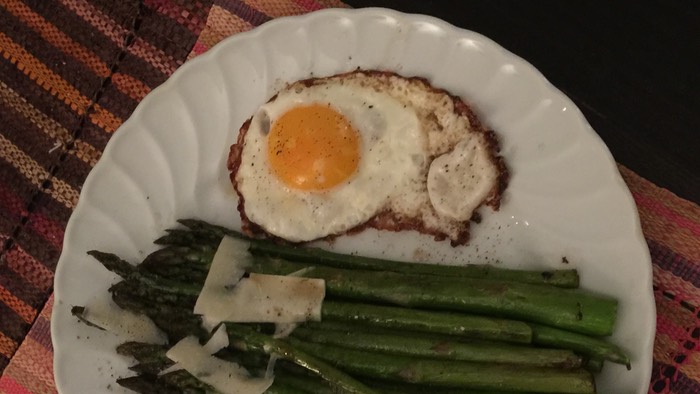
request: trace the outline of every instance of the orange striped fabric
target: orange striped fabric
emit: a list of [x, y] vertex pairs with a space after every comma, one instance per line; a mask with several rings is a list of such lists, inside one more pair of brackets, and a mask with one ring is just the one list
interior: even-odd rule
[[[78, 197], [84, 179], [99, 159], [107, 141], [145, 95], [162, 82], [185, 61], [205, 23], [212, 2], [204, 0], [178, 4], [153, 1], [124, 1], [49, 0], [38, 2], [0, 0], [0, 120], [0, 205], [0, 368], [2, 372], [11, 360], [20, 360], [23, 354], [27, 362], [18, 362], [4, 373], [0, 391], [25, 392], [54, 392], [50, 360], [52, 356], [48, 332], [48, 314], [43, 319], [36, 314], [44, 307], [51, 291], [54, 270], [62, 245], [64, 228]], [[44, 334], [32, 338], [31, 327]], [[21, 343], [24, 350], [16, 354]], [[5, 378], [14, 373], [11, 382]]]

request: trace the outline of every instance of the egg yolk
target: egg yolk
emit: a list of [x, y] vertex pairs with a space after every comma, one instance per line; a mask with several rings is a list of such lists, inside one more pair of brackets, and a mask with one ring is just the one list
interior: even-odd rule
[[359, 161], [359, 133], [344, 116], [328, 106], [319, 104], [314, 104], [294, 108], [285, 113], [272, 124], [268, 137], [268, 156], [271, 167], [276, 176], [289, 187], [302, 190], [321, 191], [329, 189], [348, 179], [356, 171]]

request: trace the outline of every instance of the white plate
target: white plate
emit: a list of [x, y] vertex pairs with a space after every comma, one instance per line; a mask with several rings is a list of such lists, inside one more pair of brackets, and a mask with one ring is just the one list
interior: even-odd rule
[[[484, 122], [500, 134], [503, 153], [513, 175], [500, 212], [485, 211], [483, 223], [474, 227], [472, 245], [455, 249], [417, 234], [368, 231], [356, 236], [342, 238], [332, 246], [340, 251], [360, 251], [370, 255], [449, 262], [470, 261], [498, 261], [504, 266], [550, 268], [578, 267], [584, 288], [616, 296], [620, 301], [618, 322], [613, 339], [631, 354], [633, 370], [608, 363], [597, 379], [601, 393], [646, 393], [650, 377], [655, 321], [650, 259], [633, 201], [609, 152], [574, 104], [529, 64], [480, 34], [457, 28], [432, 17], [409, 15], [383, 9], [328, 10], [296, 17], [278, 19], [252, 31], [236, 35], [180, 68], [168, 81], [148, 95], [110, 141], [103, 156], [85, 182], [79, 202], [69, 222], [55, 280], [55, 303], [52, 320], [56, 383], [61, 393], [112, 392], [126, 392], [113, 383], [116, 377], [128, 375], [127, 361], [115, 354], [118, 338], [80, 324], [70, 314], [70, 307], [107, 295], [107, 288], [118, 279], [85, 254], [90, 248], [113, 252], [135, 262], [156, 248], [151, 242], [178, 218], [195, 217], [234, 227], [241, 225], [225, 165], [229, 147], [235, 140], [238, 126], [286, 82], [361, 68], [393, 70], [406, 76], [421, 76], [465, 99], [474, 106]], [[562, 264], [564, 255], [570, 263]]]

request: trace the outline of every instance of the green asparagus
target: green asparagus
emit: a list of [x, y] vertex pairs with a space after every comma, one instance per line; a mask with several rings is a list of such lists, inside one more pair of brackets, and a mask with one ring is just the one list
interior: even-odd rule
[[293, 346], [325, 360], [338, 367], [361, 376], [386, 379], [409, 383], [428, 384], [439, 386], [486, 390], [527, 391], [546, 393], [595, 393], [595, 386], [591, 374], [583, 369], [567, 370], [548, 368], [516, 367], [509, 365], [490, 364], [440, 360], [384, 354], [317, 344], [300, 341], [289, 337], [288, 342]]
[[135, 284], [127, 281], [122, 281], [112, 286], [111, 291], [113, 300], [120, 308], [147, 315], [167, 336], [170, 341], [175, 342], [189, 335], [203, 336], [203, 330], [201, 326], [201, 318], [193, 314], [186, 304], [179, 305], [162, 302], [155, 302], [158, 296], [139, 296], [133, 289], [140, 286], [140, 282]]
[[[457, 280], [445, 277], [420, 275], [378, 271], [349, 270], [329, 267], [315, 266], [303, 276], [325, 279], [327, 295], [343, 298], [388, 303], [405, 307], [469, 312], [516, 319], [545, 324], [591, 335], [612, 335], [618, 304], [615, 299], [595, 295], [578, 290], [503, 281], [463, 278]], [[286, 274], [298, 270], [303, 264], [275, 261], [254, 262], [251, 271], [270, 274]]]
[[[121, 386], [136, 392], [144, 394], [182, 394], [186, 392], [181, 388], [171, 386], [162, 381], [158, 380], [155, 375], [139, 375], [135, 376], [127, 377], [117, 379], [117, 383]], [[189, 391], [188, 394], [207, 394], [204, 392], [199, 392]]]
[[428, 311], [387, 306], [334, 301], [326, 299], [322, 307], [322, 318], [324, 322], [331, 321], [359, 322], [374, 326], [396, 329], [419, 331], [442, 334], [450, 334], [473, 339], [486, 339], [520, 343], [530, 343], [532, 338], [531, 328], [525, 322], [458, 313]]
[[132, 265], [113, 254], [93, 250], [87, 253], [96, 259], [109, 270], [126, 279], [139, 282], [146, 286], [167, 292], [185, 295], [198, 296], [201, 290], [203, 283], [194, 283], [169, 279], [137, 269], [137, 267]]
[[[251, 272], [287, 274], [312, 265], [306, 276], [326, 279], [327, 296], [322, 309], [323, 322], [306, 322], [286, 340], [273, 339], [254, 325], [227, 324], [231, 345], [240, 350], [222, 349], [216, 356], [243, 365], [256, 375], [264, 372], [268, 355], [275, 354], [282, 358], [275, 369], [276, 379], [268, 393], [291, 394], [314, 393], [373, 393], [375, 389], [388, 394], [430, 392], [440, 394], [489, 392], [592, 393], [596, 391], [590, 371], [599, 371], [604, 359], [629, 365], [629, 357], [617, 346], [589, 335], [610, 335], [616, 315], [616, 301], [571, 289], [579, 286], [576, 270], [520, 271], [480, 265], [454, 266], [408, 263], [336, 254], [320, 249], [281, 245], [264, 240], [249, 239], [236, 231], [197, 220], [180, 220], [189, 230], [173, 229], [155, 242], [166, 246], [151, 254], [137, 267], [112, 254], [92, 251], [88, 254], [125, 279], [110, 288], [115, 303], [123, 308], [148, 315], [167, 335], [172, 344], [188, 334], [207, 340], [199, 317], [191, 313], [219, 242], [224, 235], [248, 239], [250, 252], [256, 256]], [[126, 343], [117, 348], [120, 354], [133, 356], [138, 362], [130, 368], [141, 375], [118, 380], [120, 384], [140, 392], [213, 394], [212, 389], [184, 370], [157, 377], [157, 373], [173, 363], [165, 357], [166, 346]], [[483, 342], [484, 338], [525, 344], [530, 342], [547, 348], [539, 348], [503, 343]], [[390, 303], [395, 306], [371, 305], [366, 302]]]
[[252, 350], [261, 351], [270, 355], [275, 354], [298, 365], [302, 366], [316, 373], [339, 390], [349, 393], [376, 393], [376, 392], [345, 373], [331, 366], [325, 362], [298, 349], [284, 342], [263, 334], [258, 333], [248, 327], [232, 324], [228, 324], [227, 329], [230, 340], [235, 346], [244, 350]]
[[302, 326], [297, 328], [292, 334], [293, 337], [314, 343], [325, 344], [367, 351], [418, 357], [490, 363], [510, 364], [537, 367], [551, 367], [567, 369], [573, 369], [581, 366], [581, 357], [576, 355], [572, 351], [553, 349], [545, 349], [491, 342], [475, 341], [466, 342], [458, 341], [454, 337], [429, 335], [417, 333], [396, 332], [392, 333], [379, 333], [360, 330], [355, 326], [342, 331], [336, 330], [315, 329]]
[[519, 391], [485, 390], [441, 387], [402, 383], [376, 379], [364, 379], [365, 382], [372, 387], [379, 390], [384, 394], [423, 394], [427, 393], [434, 394], [539, 394], [537, 393]]
[[533, 334], [533, 343], [540, 345], [568, 349], [570, 349], [578, 353], [595, 359], [606, 360], [616, 363], [626, 365], [629, 370], [631, 368], [629, 356], [620, 348], [614, 344], [606, 341], [604, 339], [583, 335], [577, 333], [536, 324], [532, 324]]
[[132, 357], [139, 363], [129, 368], [136, 372], [156, 375], [166, 368], [170, 367], [174, 363], [165, 356], [167, 349], [165, 346], [136, 342], [125, 342], [117, 347], [117, 353], [121, 355]]
[[334, 253], [320, 248], [301, 247], [282, 245], [262, 240], [252, 240], [249, 249], [252, 254], [284, 259], [291, 261], [302, 262], [312, 265], [321, 265], [347, 269], [396, 272], [400, 273], [443, 276], [454, 278], [494, 279], [536, 284], [547, 284], [567, 288], [576, 288], [579, 284], [579, 277], [576, 269], [558, 270], [519, 270], [502, 268], [484, 264], [448, 265], [402, 262], [383, 259]]
[[[536, 284], [546, 284], [568, 288], [577, 288], [579, 284], [579, 277], [576, 269], [548, 270], [520, 270], [503, 268], [481, 264], [453, 265], [445, 265], [426, 263], [412, 263], [330, 252], [325, 249], [282, 245], [267, 240], [251, 239], [250, 251], [254, 254], [306, 263], [313, 265], [326, 265], [341, 268], [382, 271], [454, 277], [458, 278], [462, 277], [505, 280]], [[193, 239], [197, 236], [210, 240], [219, 240], [225, 235], [246, 239], [246, 236], [233, 230], [194, 219], [185, 219], [178, 221], [192, 230], [189, 234], [167, 237], [174, 233], [169, 234], [160, 243], [186, 244], [189, 237]]]

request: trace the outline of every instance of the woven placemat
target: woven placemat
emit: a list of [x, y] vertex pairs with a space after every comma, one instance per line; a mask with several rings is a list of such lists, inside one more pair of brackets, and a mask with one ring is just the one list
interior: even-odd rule
[[[305, 13], [321, 8], [346, 6], [335, 0], [235, 0], [177, 1], [154, 0], [113, 2], [109, 0], [0, 0], [0, 195], [0, 372], [0, 393], [54, 393], [52, 353], [49, 328], [53, 274], [61, 249], [64, 229], [88, 172], [96, 163], [110, 137], [146, 94], [164, 81], [188, 59], [202, 53], [226, 37], [250, 29], [275, 17]], [[658, 315], [651, 392], [680, 393], [700, 392], [700, 360], [697, 355], [700, 270], [700, 207], [648, 182], [623, 166], [619, 168], [635, 199], [653, 262], [655, 292]]]

